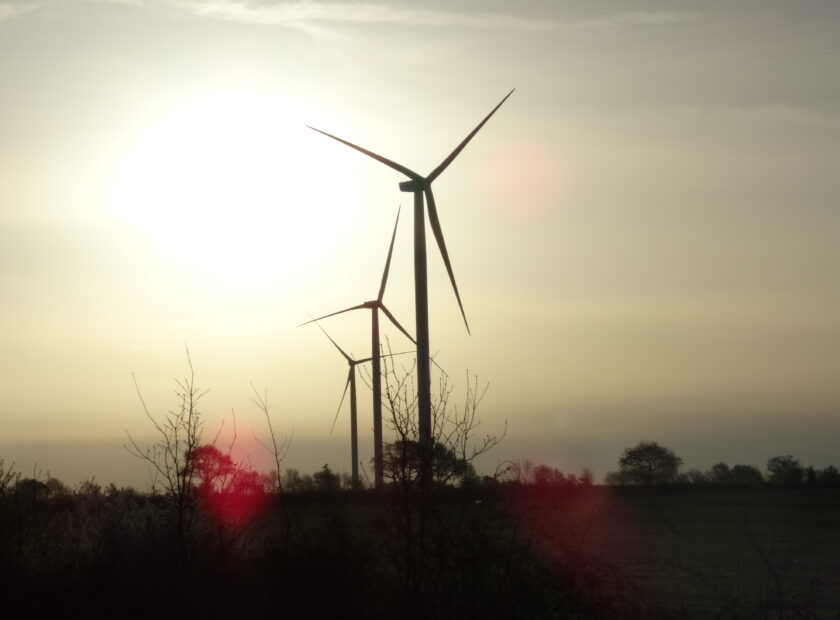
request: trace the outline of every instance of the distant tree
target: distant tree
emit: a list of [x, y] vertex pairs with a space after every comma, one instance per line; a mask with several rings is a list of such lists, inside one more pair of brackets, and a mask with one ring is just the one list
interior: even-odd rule
[[4, 460], [0, 457], [0, 497], [4, 496], [9, 491], [15, 488], [21, 478], [21, 474], [14, 469], [14, 463], [7, 467], [6, 466]]
[[286, 492], [295, 493], [301, 492], [305, 489], [302, 488], [302, 481], [300, 473], [296, 468], [286, 468], [282, 475], [282, 479], [283, 487]]
[[48, 486], [43, 482], [35, 478], [24, 478], [17, 481], [14, 487], [15, 494], [28, 500], [36, 500], [48, 496]]
[[194, 467], [193, 473], [198, 482], [197, 494], [202, 506], [220, 523], [229, 526], [242, 526], [250, 522], [261, 513], [267, 504], [265, 485], [259, 474], [243, 464], [233, 461], [229, 453], [223, 453], [213, 444], [199, 446], [191, 457]]
[[629, 483], [628, 478], [622, 472], [618, 471], [608, 471], [605, 475], [603, 480], [605, 485], [612, 486], [621, 486]]
[[579, 478], [580, 483], [585, 487], [589, 487], [593, 485], [594, 481], [594, 476], [592, 471], [587, 468], [584, 468]]
[[223, 453], [214, 445], [209, 444], [197, 447], [191, 456], [194, 461], [194, 475], [198, 480], [198, 489], [200, 493], [222, 492], [230, 485], [237, 468], [229, 455]]
[[818, 478], [818, 474], [816, 470], [813, 466], [810, 465], [804, 469], [804, 479], [806, 484], [811, 485], [816, 485]]
[[626, 449], [618, 461], [621, 474], [630, 484], [647, 485], [668, 483], [674, 481], [683, 462], [681, 458], [677, 456], [669, 449], [662, 446], [655, 442], [641, 441], [636, 446]]
[[[410, 481], [416, 480], [419, 474], [422, 453], [419, 442], [411, 440], [398, 440], [384, 446], [384, 465], [385, 477], [394, 482]], [[435, 442], [433, 446], [431, 467], [432, 479], [437, 485], [446, 485], [450, 484], [461, 485], [467, 482], [478, 480], [474, 467], [470, 461], [459, 456], [454, 450], [439, 442]]]
[[263, 473], [259, 475], [260, 483], [265, 491], [268, 493], [275, 493], [279, 492], [283, 489], [282, 484], [282, 476], [278, 476], [276, 470]]
[[500, 485], [501, 481], [497, 476], [493, 475], [483, 475], [481, 478], [481, 485], [487, 488], [496, 488]]
[[524, 459], [518, 458], [514, 460], [507, 461], [499, 475], [502, 480], [508, 482], [522, 484], [529, 484], [533, 481], [532, 476], [535, 465], [530, 459]]
[[707, 475], [709, 480], [714, 483], [722, 484], [731, 483], [732, 481], [732, 472], [729, 466], [723, 462], [719, 462], [711, 467]]
[[540, 464], [535, 467], [533, 471], [533, 483], [539, 485], [552, 485], [564, 482], [564, 478], [563, 473], [544, 464]]
[[341, 487], [341, 481], [339, 476], [331, 470], [327, 464], [324, 464], [321, 470], [312, 475], [315, 484], [316, 490], [323, 492], [333, 492], [339, 490]]
[[764, 483], [764, 479], [760, 471], [757, 467], [750, 465], [743, 465], [739, 464], [732, 467], [731, 472], [732, 482], [736, 484], [745, 485], [752, 485]]
[[312, 474], [305, 473], [300, 475], [300, 492], [312, 492], [316, 490], [316, 484]]
[[709, 478], [707, 474], [695, 468], [691, 468], [687, 473], [687, 478], [691, 484], [703, 484], [709, 482]]
[[840, 486], [840, 472], [834, 465], [829, 465], [818, 473], [818, 479], [821, 484], [828, 486]]
[[772, 483], [795, 486], [799, 484], [802, 480], [804, 475], [804, 471], [798, 460], [790, 455], [771, 457], [767, 463], [768, 480]]
[[58, 479], [50, 476], [47, 479], [45, 483], [47, 487], [47, 492], [51, 497], [55, 497], [67, 494], [68, 493], [68, 489], [65, 484]]
[[79, 495], [83, 495], [91, 497], [99, 497], [102, 492], [102, 488], [100, 484], [95, 481], [93, 477], [80, 483], [77, 488], [77, 492]]

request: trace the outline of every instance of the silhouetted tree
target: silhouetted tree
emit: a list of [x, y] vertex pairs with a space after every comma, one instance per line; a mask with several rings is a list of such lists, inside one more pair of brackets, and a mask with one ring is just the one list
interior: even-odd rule
[[518, 458], [514, 460], [507, 461], [498, 476], [504, 480], [514, 483], [523, 484], [531, 484], [533, 481], [533, 471], [536, 465], [529, 459], [524, 459]]
[[828, 486], [840, 486], [840, 472], [834, 465], [829, 465], [819, 473], [818, 478], [821, 484]]
[[283, 487], [286, 492], [294, 493], [311, 492], [315, 490], [315, 484], [311, 474], [301, 474], [296, 468], [287, 468], [283, 474]]
[[336, 474], [325, 463], [321, 470], [312, 475], [316, 489], [317, 490], [323, 492], [333, 492], [339, 490], [341, 487], [341, 482], [340, 477]]
[[649, 485], [666, 483], [674, 481], [683, 462], [681, 458], [677, 456], [669, 449], [662, 446], [655, 442], [641, 441], [636, 446], [626, 449], [619, 460], [619, 467], [623, 478], [632, 484]]
[[160, 483], [172, 503], [175, 515], [175, 530], [185, 558], [187, 553], [186, 542], [192, 523], [194, 504], [193, 498], [194, 454], [199, 445], [203, 426], [203, 420], [198, 408], [199, 401], [206, 392], [196, 386], [194, 370], [188, 348], [186, 352], [190, 374], [180, 381], [176, 379], [178, 407], [157, 419], [150, 413], [135, 377], [135, 387], [144, 412], [157, 434], [157, 441], [142, 449], [127, 430], [129, 444], [124, 446], [130, 454], [147, 462], [156, 474], [152, 486], [153, 492]]
[[752, 485], [764, 483], [764, 479], [759, 469], [756, 466], [739, 464], [732, 467], [731, 472], [732, 482], [736, 484], [745, 485]]
[[14, 488], [21, 477], [20, 473], [14, 469], [14, 463], [7, 467], [6, 466], [4, 460], [0, 457], [0, 497], [1, 497]]
[[781, 484], [794, 486], [799, 484], [803, 480], [804, 471], [798, 460], [789, 455], [771, 457], [767, 463], [768, 481], [775, 484]]
[[[416, 480], [420, 473], [421, 461], [421, 447], [418, 441], [411, 440], [399, 440], [385, 445], [383, 457], [385, 477], [396, 483]], [[451, 448], [436, 442], [433, 447], [431, 471], [433, 480], [437, 485], [455, 484], [460, 485], [477, 478], [475, 470], [472, 464], [457, 455]]]
[[30, 501], [40, 500], [48, 495], [48, 486], [42, 481], [35, 478], [24, 478], [17, 481], [14, 487], [14, 493], [18, 496]]
[[723, 461], [712, 466], [708, 473], [708, 477], [709, 481], [720, 484], [732, 483], [732, 472], [729, 466]]
[[709, 478], [707, 474], [695, 468], [691, 468], [687, 473], [687, 477], [690, 483], [695, 484], [701, 484], [709, 482]]
[[605, 475], [603, 480], [605, 485], [612, 486], [621, 486], [630, 483], [628, 477], [624, 475], [621, 471], [608, 471]]
[[563, 472], [555, 468], [550, 467], [544, 464], [540, 464], [535, 467], [533, 471], [533, 483], [537, 485], [561, 485], [566, 483], [566, 478]]
[[202, 445], [195, 450], [192, 459], [194, 463], [194, 474], [198, 481], [197, 493], [202, 507], [221, 525], [240, 528], [254, 520], [266, 507], [268, 498], [265, 492], [265, 485], [259, 474], [243, 464], [233, 461], [229, 453], [225, 454], [213, 445]]

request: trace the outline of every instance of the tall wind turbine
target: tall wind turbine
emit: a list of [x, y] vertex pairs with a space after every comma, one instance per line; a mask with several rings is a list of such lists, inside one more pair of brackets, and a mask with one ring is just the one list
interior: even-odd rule
[[415, 302], [417, 341], [417, 362], [419, 434], [421, 444], [427, 451], [431, 449], [431, 395], [427, 276], [424, 199], [428, 204], [429, 221], [445, 265], [468, 332], [469, 328], [445, 244], [431, 187], [432, 182], [446, 169], [475, 135], [514, 91], [512, 89], [467, 136], [430, 174], [425, 177], [400, 164], [350, 142], [316, 128], [308, 127], [344, 144], [407, 176], [409, 180], [399, 183], [400, 191], [414, 193], [414, 244]]
[[373, 409], [374, 451], [374, 468], [375, 488], [381, 490], [384, 486], [382, 412], [381, 377], [381, 355], [379, 321], [380, 309], [400, 331], [416, 345], [416, 341], [396, 319], [383, 302], [400, 214], [398, 211], [377, 298], [354, 306], [313, 319], [303, 324], [319, 321], [323, 319], [354, 310], [371, 309], [371, 349], [372, 375]]
[[358, 453], [357, 414], [356, 383], [356, 376], [355, 369], [357, 365], [371, 360], [371, 358], [358, 359], [354, 359], [345, 352], [329, 335], [320, 324], [316, 323], [320, 329], [346, 360], [349, 367], [348, 374], [341, 400], [338, 407], [331, 430], [331, 433], [334, 428], [349, 386], [350, 390], [351, 424], [351, 453], [352, 465], [351, 469], [352, 483], [353, 488], [359, 488]]

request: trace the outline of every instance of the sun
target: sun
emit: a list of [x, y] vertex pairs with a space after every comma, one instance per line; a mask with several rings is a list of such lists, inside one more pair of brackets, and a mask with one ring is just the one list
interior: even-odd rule
[[[327, 161], [332, 154], [305, 129], [306, 107], [275, 96], [236, 92], [210, 94], [179, 106], [146, 128], [124, 158], [116, 178], [114, 200], [117, 212], [151, 240], [157, 251], [228, 282], [253, 283], [303, 269], [312, 260], [330, 251], [333, 239], [345, 233], [357, 193], [353, 177], [343, 173], [341, 164]], [[329, 168], [329, 185], [323, 184], [323, 167]]]

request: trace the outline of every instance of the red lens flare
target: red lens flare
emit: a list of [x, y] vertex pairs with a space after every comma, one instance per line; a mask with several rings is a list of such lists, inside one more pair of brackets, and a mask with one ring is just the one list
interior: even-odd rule
[[205, 445], [196, 449], [194, 460], [195, 474], [199, 482], [197, 491], [200, 504], [216, 521], [229, 528], [235, 529], [249, 524], [262, 515], [268, 507], [270, 497], [259, 474], [232, 460], [229, 455], [223, 453], [212, 445]]

